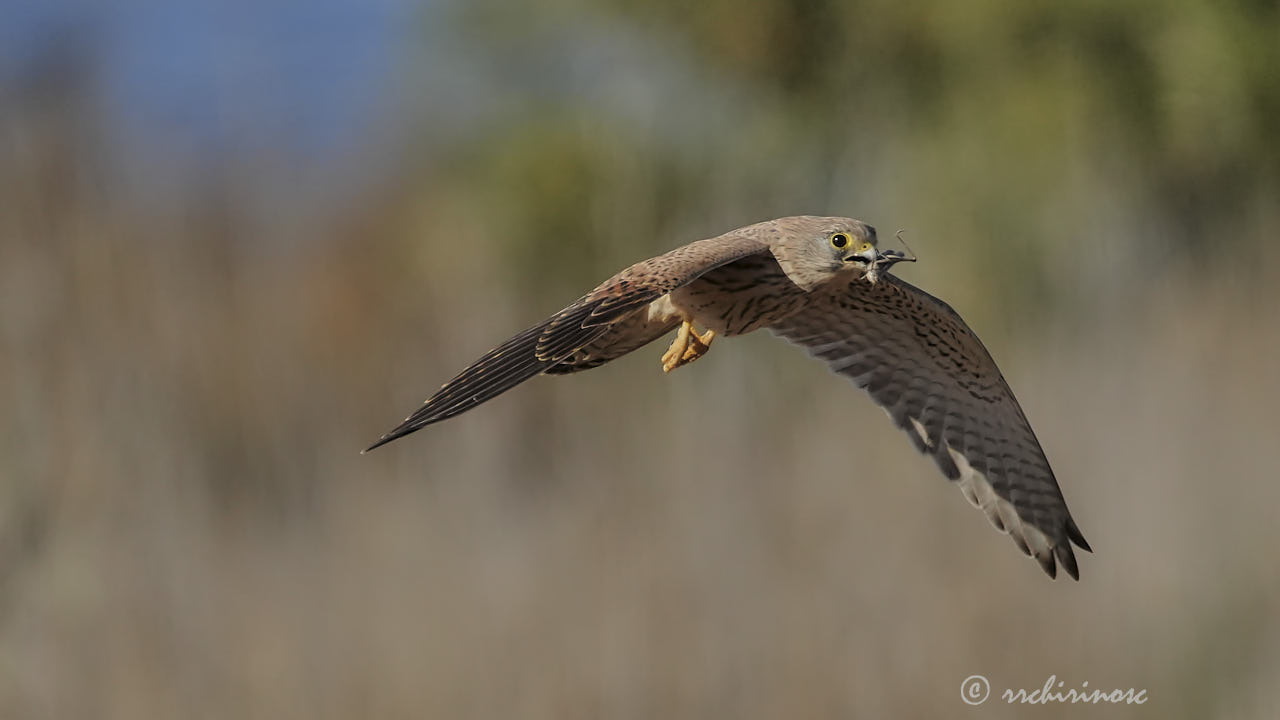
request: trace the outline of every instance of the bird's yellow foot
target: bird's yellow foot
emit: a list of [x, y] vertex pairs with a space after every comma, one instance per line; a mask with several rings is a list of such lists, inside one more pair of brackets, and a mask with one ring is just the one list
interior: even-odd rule
[[681, 326], [676, 337], [667, 351], [662, 358], [664, 372], [669, 372], [674, 369], [694, 361], [707, 352], [715, 335], [714, 331], [708, 330], [701, 334], [695, 332], [691, 323], [685, 320]]
[[709, 351], [710, 346], [716, 335], [713, 330], [709, 329], [700, 335], [691, 331], [688, 346], [682, 356], [683, 365], [694, 361]]

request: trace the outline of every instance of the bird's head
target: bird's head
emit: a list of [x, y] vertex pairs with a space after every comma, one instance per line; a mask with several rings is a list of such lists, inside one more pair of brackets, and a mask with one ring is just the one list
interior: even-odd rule
[[809, 290], [852, 273], [873, 283], [877, 281], [880, 274], [894, 263], [908, 258], [897, 252], [882, 253], [878, 250], [876, 230], [873, 226], [851, 218], [801, 216], [778, 221], [782, 240], [773, 244], [775, 257], [790, 279], [802, 288]]

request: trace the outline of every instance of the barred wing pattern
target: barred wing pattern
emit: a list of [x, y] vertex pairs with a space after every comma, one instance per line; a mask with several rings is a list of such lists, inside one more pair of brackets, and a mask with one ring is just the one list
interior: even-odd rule
[[804, 309], [771, 328], [774, 333], [802, 347], [868, 393], [911, 438], [918, 450], [932, 457], [947, 478], [957, 482], [967, 498], [984, 511], [997, 530], [1008, 533], [1023, 552], [1036, 558], [1049, 577], [1055, 577], [1059, 562], [1071, 577], [1078, 579], [1078, 567], [1071, 544], [1091, 550], [1072, 519], [1051, 468], [1019, 404], [985, 347], [954, 310], [942, 301], [893, 276], [884, 275], [878, 283], [856, 281], [845, 286], [815, 291]]
[[414, 413], [368, 448], [366, 452], [434, 423], [456, 416], [552, 368], [562, 360], [605, 335], [615, 323], [636, 312], [644, 312], [649, 303], [690, 282], [711, 270], [749, 255], [768, 251], [768, 245], [749, 235], [731, 233], [682, 246], [665, 254], [638, 263], [622, 271], [553, 316], [515, 336], [487, 353], [445, 384]]

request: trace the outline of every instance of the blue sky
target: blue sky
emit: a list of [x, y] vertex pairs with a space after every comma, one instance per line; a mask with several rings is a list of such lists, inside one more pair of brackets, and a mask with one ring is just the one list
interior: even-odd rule
[[37, 82], [41, 64], [67, 51], [88, 65], [104, 124], [126, 136], [176, 144], [178, 150], [213, 151], [263, 142], [279, 143], [294, 151], [323, 152], [342, 148], [361, 133], [388, 102], [397, 75], [410, 52], [416, 51], [428, 29], [423, 3], [406, 0], [287, 0], [280, 2], [173, 0], [125, 0], [108, 4], [81, 0], [8, 0], [0, 14], [0, 87]]

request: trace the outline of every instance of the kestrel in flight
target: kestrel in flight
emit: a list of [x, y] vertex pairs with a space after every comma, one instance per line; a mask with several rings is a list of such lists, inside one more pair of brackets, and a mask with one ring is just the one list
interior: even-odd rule
[[371, 446], [370, 450], [432, 424], [459, 415], [539, 374], [567, 374], [596, 367], [642, 347], [678, 328], [678, 334], [662, 358], [664, 372], [689, 364], [707, 352], [716, 335], [734, 336], [765, 328], [801, 347], [864, 390], [967, 497], [1053, 578], [1059, 563], [1073, 579], [1079, 576], [1072, 545], [1091, 550], [1071, 516], [1051, 468], [1026, 417], [987, 349], [953, 309], [940, 300], [888, 273], [895, 262], [914, 260], [894, 251], [879, 252], [874, 227], [850, 218], [797, 216], [763, 222], [689, 244], [627, 268], [548, 319], [491, 350], [432, 395], [421, 408]]

